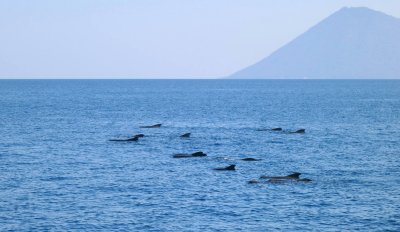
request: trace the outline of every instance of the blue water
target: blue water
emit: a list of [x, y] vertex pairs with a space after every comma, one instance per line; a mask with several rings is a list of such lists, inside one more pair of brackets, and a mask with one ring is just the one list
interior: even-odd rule
[[[313, 81], [173, 80], [164, 81], [158, 80], [62, 80], [20, 81], [2, 80], [0, 84], [0, 231], [270, 231], [274, 230], [295, 231], [400, 231], [400, 81]], [[302, 172], [304, 177], [312, 179], [312, 183], [266, 183], [251, 185], [246, 182], [262, 175], [286, 175], [294, 171]], [[282, 127], [289, 130], [306, 128], [306, 135], [258, 131], [257, 128]], [[206, 158], [172, 159], [174, 153], [194, 152], [199, 150], [208, 153]], [[107, 141], [113, 138], [125, 138], [138, 133], [147, 135], [136, 143], [119, 143]], [[219, 172], [212, 169], [237, 164], [236, 172]], [[160, 129], [142, 129], [138, 126], [163, 123]], [[246, 162], [239, 160], [246, 157], [260, 158], [261, 162]], [[188, 132], [192, 133], [191, 139], [179, 139], [179, 135]]]

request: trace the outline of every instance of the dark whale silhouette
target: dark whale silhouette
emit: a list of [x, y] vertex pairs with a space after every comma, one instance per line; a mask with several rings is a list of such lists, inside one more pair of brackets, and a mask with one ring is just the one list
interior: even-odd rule
[[247, 161], [261, 161], [261, 159], [251, 158], [244, 158], [240, 160]]
[[156, 125], [146, 126], [142, 126], [139, 128], [160, 128], [162, 124], [154, 124]]
[[237, 165], [231, 165], [226, 167], [220, 168], [214, 168], [214, 170], [223, 171], [235, 171], [236, 170], [235, 167]]
[[282, 131], [283, 129], [279, 127], [275, 128], [271, 128], [265, 129], [257, 129], [257, 131]]
[[[288, 179], [292, 181], [305, 182], [311, 182], [312, 180], [307, 178], [304, 178], [300, 179], [292, 179], [294, 180]], [[271, 180], [272, 179], [268, 180], [268, 182], [275, 183], [279, 183], [285, 181], [282, 179], [273, 179]], [[249, 184], [259, 184], [260, 182], [259, 180], [253, 179], [246, 182]], [[288, 180], [287, 178], [286, 180]]]
[[260, 177], [260, 179], [264, 179], [277, 180], [296, 180], [300, 178], [298, 177], [302, 174], [301, 173], [295, 172], [291, 174], [286, 176], [266, 176], [264, 175]]
[[112, 139], [108, 141], [121, 142], [127, 142], [138, 141], [139, 137], [135, 137], [137, 136], [126, 139]]
[[204, 153], [205, 152], [200, 151], [198, 152], [197, 152], [190, 154], [181, 153], [173, 155], [173, 158], [186, 158], [199, 157], [203, 157], [208, 155]]
[[262, 179], [268, 179], [269, 182], [277, 182], [289, 180], [290, 181], [296, 181], [309, 182], [313, 180], [306, 178], [299, 179], [301, 178], [299, 178], [301, 174], [302, 173], [295, 172], [291, 174], [286, 176], [266, 176], [264, 175], [259, 178]]
[[108, 141], [124, 142], [134, 141], [138, 141], [138, 139], [144, 137], [144, 134], [137, 134], [132, 137], [127, 139], [112, 139]]
[[191, 134], [192, 133], [186, 133], [180, 136], [182, 138], [189, 138]]
[[247, 182], [249, 184], [257, 184], [260, 182], [257, 180], [253, 179]]
[[299, 129], [293, 132], [289, 132], [292, 134], [296, 134], [294, 133], [300, 134], [304, 134], [305, 133], [305, 129]]
[[[295, 172], [291, 174], [286, 176], [266, 176], [264, 175], [259, 178], [262, 179], [266, 179], [267, 181], [267, 183], [281, 183], [285, 181], [289, 181], [306, 182], [311, 182], [312, 180], [307, 178], [303, 178], [301, 179], [298, 177], [302, 174], [301, 173]], [[249, 184], [256, 184], [260, 183], [260, 181], [255, 179], [253, 179], [246, 182]]]

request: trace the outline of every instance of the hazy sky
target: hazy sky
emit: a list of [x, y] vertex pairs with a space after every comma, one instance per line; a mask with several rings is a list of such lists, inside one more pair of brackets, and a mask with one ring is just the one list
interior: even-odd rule
[[166, 78], [201, 78], [226, 76], [261, 59], [291, 40], [324, 18], [345, 6], [365, 6], [400, 18], [400, 0], [281, 0], [116, 0], [0, 0], [0, 78]]

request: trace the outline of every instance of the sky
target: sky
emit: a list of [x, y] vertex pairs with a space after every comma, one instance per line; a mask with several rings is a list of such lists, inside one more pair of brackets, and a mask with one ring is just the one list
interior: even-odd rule
[[400, 18], [400, 0], [331, 0], [327, 1], [315, 0], [139, 0], [0, 0], [0, 78], [6, 79], [23, 78], [149, 78], [217, 78], [227, 76], [264, 58], [331, 14], [343, 7], [351, 7], [364, 6]]

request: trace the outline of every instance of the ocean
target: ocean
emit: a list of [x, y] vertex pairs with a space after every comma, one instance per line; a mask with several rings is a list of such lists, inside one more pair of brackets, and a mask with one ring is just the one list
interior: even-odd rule
[[[400, 81], [389, 80], [134, 80], [0, 80], [0, 231], [275, 231], [400, 231]], [[312, 182], [285, 181], [248, 184], [248, 180], [257, 179], [262, 175], [284, 176], [298, 171]], [[172, 155], [191, 152], [204, 151], [207, 157], [176, 159]], [[113, 142], [108, 140], [128, 138], [139, 133], [146, 135], [135, 142]], [[217, 171], [212, 169], [236, 164], [236, 171]], [[307, 131], [303, 134], [287, 133], [302, 128]], [[159, 128], [139, 128], [159, 123], [163, 125]], [[251, 162], [240, 160], [249, 157], [262, 160]], [[191, 137], [184, 140], [178, 136], [189, 132]], [[280, 127], [283, 131], [259, 130]]]

